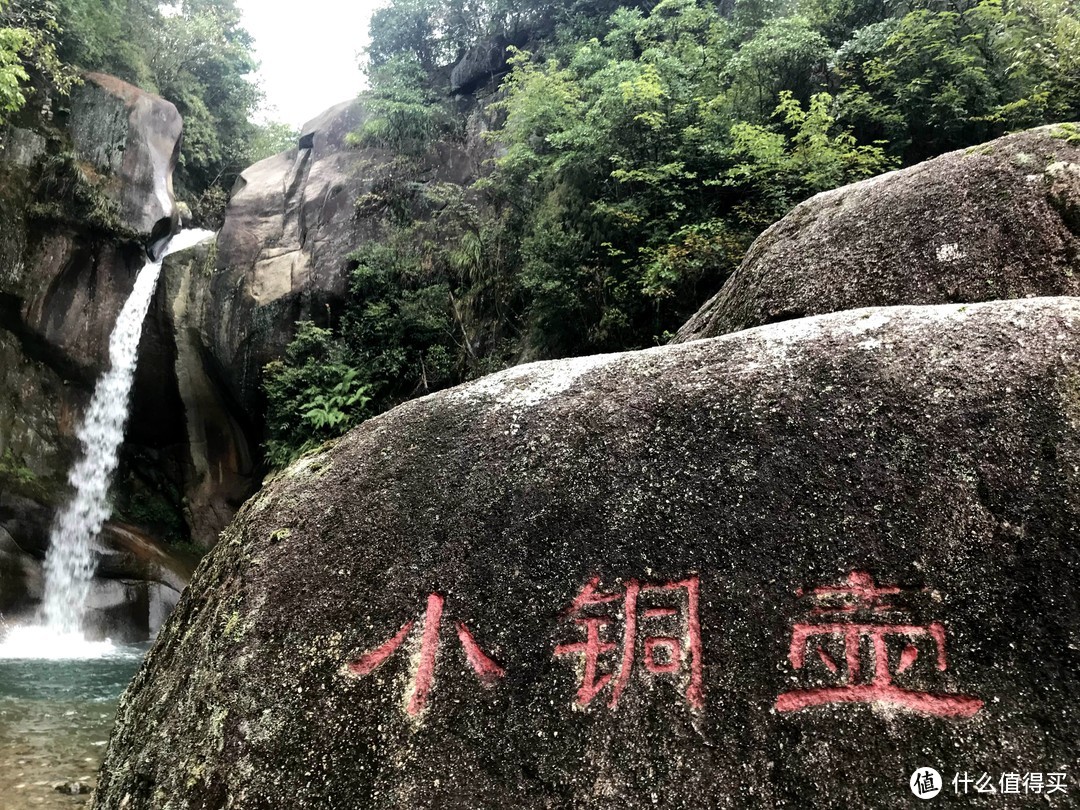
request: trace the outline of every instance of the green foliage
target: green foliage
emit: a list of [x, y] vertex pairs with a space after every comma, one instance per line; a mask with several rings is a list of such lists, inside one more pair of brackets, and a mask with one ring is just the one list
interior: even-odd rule
[[420, 62], [412, 55], [399, 54], [372, 68], [372, 89], [367, 97], [369, 116], [353, 139], [355, 143], [386, 148], [407, 156], [421, 156], [436, 137], [446, 132], [451, 125], [449, 116], [433, 92], [427, 85], [427, 76]]
[[980, 25], [993, 32], [997, 71], [996, 80], [1005, 84], [1004, 102], [998, 110], [998, 118], [1013, 129], [1051, 121], [1075, 121], [1080, 115], [1080, 4], [1073, 0], [1013, 0], [1007, 3], [983, 2], [976, 8]]
[[27, 466], [24, 458], [15, 455], [8, 447], [0, 458], [0, 482], [6, 490], [15, 493], [44, 502], [51, 500], [49, 483], [45, 482]]
[[91, 165], [79, 161], [71, 153], [60, 153], [43, 160], [35, 194], [36, 201], [28, 210], [29, 216], [48, 222], [64, 222], [84, 228], [88, 227], [116, 238], [138, 240], [138, 235], [130, 231], [123, 223], [118, 202], [102, 190], [102, 180]]
[[952, 144], [976, 141], [990, 136], [989, 118], [1000, 97], [991, 79], [984, 31], [972, 27], [970, 20], [957, 13], [920, 10], [904, 16], [885, 42], [882, 53], [870, 61], [866, 68], [867, 85], [871, 93], [901, 113], [906, 126], [906, 144], [912, 157], [940, 152]]
[[744, 202], [736, 209], [742, 218], [761, 229], [782, 215], [800, 200], [819, 192], [880, 173], [894, 166], [880, 143], [860, 145], [849, 131], [830, 135], [835, 129], [835, 121], [831, 113], [832, 98], [826, 93], [816, 94], [811, 99], [808, 110], [804, 110], [789, 91], [783, 91], [773, 116], [784, 124], [780, 131], [743, 122], [732, 126], [733, 152], [741, 160], [727, 171], [726, 184], [742, 188], [750, 204]]
[[57, 38], [60, 31], [55, 6], [51, 0], [2, 0], [0, 4], [0, 124], [4, 123], [5, 116], [17, 111], [25, 104], [35, 76], [47, 81], [61, 94], [66, 94], [77, 80], [75, 72], [68, 66], [62, 63], [57, 54]]
[[47, 14], [55, 20], [61, 34], [58, 40], [58, 54], [64, 62], [83, 69], [107, 72], [140, 86], [153, 89], [149, 63], [151, 50], [156, 42], [157, 25], [161, 20], [154, 0], [54, 0]]
[[647, 15], [636, 9], [617, 11], [603, 40], [586, 41], [560, 61], [518, 54], [503, 86], [505, 122], [496, 136], [505, 150], [483, 188], [512, 215], [501, 218], [518, 234], [522, 245], [519, 281], [527, 296], [526, 316], [530, 347], [543, 357], [649, 345], [678, 326], [732, 270], [753, 237], [792, 205], [817, 191], [875, 173], [890, 165], [880, 144], [862, 144], [835, 123], [830, 95], [810, 92], [823, 81], [830, 50], [827, 41], [802, 16], [766, 20], [739, 45], [740, 32], [710, 5], [692, 0], [663, 0]]
[[665, 245], [644, 248], [642, 252], [646, 262], [643, 277], [643, 294], [653, 298], [672, 298], [682, 288], [689, 285], [696, 289], [710, 274], [718, 271], [726, 276], [735, 269], [749, 244], [747, 235], [731, 226], [726, 219], [717, 219], [684, 226], [674, 233]]
[[220, 228], [224, 221], [225, 212], [229, 199], [229, 193], [220, 183], [208, 187], [196, 196], [189, 196], [188, 204], [192, 214], [193, 221], [209, 228]]
[[1054, 126], [1051, 132], [1051, 137], [1065, 141], [1070, 144], [1075, 145], [1080, 144], [1080, 127], [1072, 123], [1065, 123]]
[[833, 51], [826, 38], [812, 27], [808, 19], [799, 15], [767, 21], [732, 57], [724, 69], [730, 83], [728, 94], [737, 115], [745, 121], [760, 122], [767, 120], [784, 91], [805, 104], [815, 91], [824, 88], [827, 76], [826, 68]]
[[[321, 380], [302, 352], [270, 370], [271, 435], [291, 437], [272, 458], [278, 464], [311, 441], [337, 433], [355, 421], [348, 398], [363, 389], [363, 414], [376, 413], [410, 397], [524, 360], [641, 347], [663, 341], [728, 278], [760, 230], [815, 193], [1021, 127], [1080, 118], [1080, 19], [1076, 0], [685, 0], [545, 2], [393, 0], [374, 15], [368, 57], [368, 118], [354, 142], [397, 152], [356, 205], [356, 216], [375, 237], [357, 251], [345, 310], [317, 334], [331, 374]], [[448, 68], [473, 46], [494, 41], [528, 43], [528, 50], [511, 50], [511, 71], [481, 111], [448, 100]], [[482, 119], [495, 156], [485, 176], [465, 191], [432, 183], [429, 169], [445, 141], [458, 142]], [[1074, 130], [1061, 126], [1058, 137], [1073, 138]]]
[[301, 405], [300, 412], [302, 422], [316, 432], [328, 429], [334, 430], [344, 426], [350, 421], [352, 413], [366, 405], [371, 398], [365, 393], [367, 389], [358, 382], [359, 372], [354, 369], [348, 369], [343, 372], [339, 381], [328, 390], [323, 390], [313, 394], [310, 400]]
[[183, 514], [176, 506], [181, 502], [181, 495], [173, 486], [168, 486], [165, 491], [157, 491], [131, 477], [126, 486], [115, 488], [118, 494], [122, 492], [122, 498], [115, 506], [116, 515], [121, 520], [142, 527], [151, 529], [159, 536], [172, 544], [183, 544], [187, 537], [187, 529]]
[[386, 410], [404, 400], [492, 370], [485, 360], [498, 350], [485, 351], [489, 343], [499, 345], [499, 333], [483, 331], [479, 314], [488, 308], [501, 313], [512, 304], [493, 278], [500, 275], [495, 265], [504, 247], [489, 240], [491, 233], [470, 230], [471, 239], [462, 239], [462, 230], [473, 225], [470, 206], [444, 188], [428, 188], [418, 204], [438, 208], [429, 222], [390, 229], [384, 242], [371, 242], [354, 253], [348, 301], [333, 330], [302, 322], [284, 360], [268, 364], [263, 382], [268, 401], [268, 457], [273, 465], [282, 466], [300, 453], [344, 432], [362, 418]]
[[248, 150], [248, 158], [253, 162], [257, 162], [293, 148], [297, 146], [300, 135], [299, 130], [289, 125], [278, 122], [270, 122], [255, 126], [255, 133]]
[[29, 43], [29, 34], [24, 29], [12, 28], [0, 28], [0, 124], [4, 123], [4, 116], [20, 109], [26, 100], [23, 90], [23, 84], [29, 80], [29, 76], [22, 63], [22, 56]]
[[439, 269], [424, 261], [421, 251], [402, 238], [395, 242], [365, 246], [353, 255], [356, 266], [351, 275], [351, 306], [343, 319], [342, 330], [352, 358], [363, 370], [381, 410], [410, 396], [440, 387], [449, 376], [446, 359], [449, 354], [453, 323], [450, 282]]
[[890, 141], [890, 150], [911, 162], [1000, 135], [1007, 130], [1080, 117], [1080, 9], [1074, 0], [981, 0], [942, 10], [929, 5], [898, 17], [883, 19], [856, 31], [837, 51], [834, 66], [843, 88], [838, 97], [839, 117], [862, 139], [884, 139]]
[[266, 447], [268, 460], [275, 466], [283, 466], [295, 457], [338, 435], [364, 416], [369, 397], [357, 371], [348, 365], [342, 347], [334, 342], [332, 332], [307, 321], [297, 324], [297, 333], [287, 350], [285, 359], [269, 362], [264, 371], [264, 388], [267, 398], [268, 437]]
[[153, 84], [162, 95], [176, 103], [185, 121], [184, 142], [176, 177], [179, 194], [193, 197], [210, 187], [230, 188], [238, 174], [252, 162], [252, 149], [259, 132], [249, 119], [261, 100], [261, 91], [246, 78], [258, 67], [252, 53], [252, 38], [240, 25], [240, 12], [233, 0], [181, 0], [176, 13], [161, 15], [151, 47], [149, 66]]
[[79, 72], [89, 70], [110, 73], [175, 102], [185, 120], [184, 141], [175, 180], [179, 197], [186, 198], [195, 211], [217, 211], [217, 195], [201, 199], [210, 188], [228, 189], [258, 149], [267, 147], [249, 118], [261, 100], [260, 90], [247, 79], [255, 68], [250, 37], [240, 24], [240, 13], [233, 0], [185, 0], [164, 6], [152, 0], [13, 0], [0, 6], [0, 117], [23, 105], [27, 89], [63, 95], [71, 89]]

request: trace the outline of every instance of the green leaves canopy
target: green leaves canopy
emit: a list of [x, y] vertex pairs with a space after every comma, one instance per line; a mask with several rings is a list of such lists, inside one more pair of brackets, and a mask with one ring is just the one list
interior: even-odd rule
[[[1038, 122], [1080, 119], [1080, 0], [719, 0], [545, 2], [394, 0], [373, 17], [369, 64], [369, 118], [357, 141], [397, 151], [390, 178], [359, 202], [357, 215], [375, 220], [388, 236], [358, 251], [350, 296], [326, 337], [326, 351], [364, 386], [371, 414], [423, 392], [523, 360], [643, 347], [660, 342], [724, 282], [758, 233], [809, 195]], [[497, 96], [462, 114], [448, 95], [449, 68], [470, 47], [500, 36], [529, 45], [516, 53]], [[464, 193], [441, 194], [424, 174], [442, 142], [469, 137], [478, 121], [488, 132], [494, 156], [487, 175]], [[342, 395], [344, 375], [313, 385], [303, 402]], [[294, 413], [293, 447], [306, 436]], [[320, 431], [337, 430], [319, 406]], [[306, 361], [286, 361], [283, 372], [302, 370]]]

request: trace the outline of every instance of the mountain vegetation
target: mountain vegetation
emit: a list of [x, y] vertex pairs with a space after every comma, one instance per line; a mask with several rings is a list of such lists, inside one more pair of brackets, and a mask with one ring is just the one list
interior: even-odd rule
[[[273, 466], [404, 400], [522, 362], [644, 347], [664, 342], [732, 273], [755, 238], [796, 204], [819, 192], [1037, 124], [1080, 120], [1080, 9], [1074, 0], [529, 0], [392, 0], [373, 14], [365, 61], [367, 118], [352, 140], [393, 153], [391, 178], [356, 201], [356, 218], [371, 220], [383, 236], [355, 245], [344, 303], [299, 326], [290, 351], [264, 369], [267, 454]], [[257, 64], [235, 0], [0, 0], [0, 123], [61, 116], [84, 71], [107, 71], [173, 101], [185, 119], [185, 133], [174, 185], [200, 225], [219, 224], [234, 180], [247, 165], [295, 143], [294, 131], [251, 123], [262, 93], [249, 79]], [[424, 173], [448, 143], [490, 159], [469, 187], [433, 182]], [[456, 75], [468, 65], [478, 66], [466, 87]]]
[[[320, 440], [410, 397], [524, 361], [639, 348], [660, 343], [720, 287], [759, 232], [812, 194], [1030, 126], [1080, 118], [1080, 9], [1074, 0], [666, 0], [659, 2], [546, 2], [395, 0], [374, 14], [366, 65], [370, 116], [356, 142], [392, 148], [400, 155], [401, 175], [394, 187], [358, 203], [358, 215], [382, 217], [393, 235], [381, 243], [358, 246], [349, 299], [341, 317], [301, 329], [294, 352], [267, 370], [271, 461], [280, 465], [313, 442], [308, 405], [333, 390], [349, 392], [332, 400], [342, 411], [318, 430]], [[417, 168], [440, 142], [467, 140], [479, 114], [493, 155], [485, 175], [465, 194], [423, 184]], [[510, 58], [465, 105], [450, 92], [450, 68], [481, 49], [508, 45]], [[409, 202], [425, 194], [428, 213], [416, 216]], [[310, 362], [313, 338], [330, 367]]]

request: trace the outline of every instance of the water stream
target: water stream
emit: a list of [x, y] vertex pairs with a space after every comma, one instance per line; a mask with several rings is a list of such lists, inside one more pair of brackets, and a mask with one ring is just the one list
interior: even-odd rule
[[109, 642], [92, 642], [83, 638], [81, 624], [95, 569], [94, 544], [112, 510], [107, 495], [117, 464], [129, 410], [130, 393], [138, 357], [138, 348], [144, 322], [166, 255], [192, 246], [212, 236], [212, 231], [186, 230], [174, 236], [156, 260], [151, 260], [140, 270], [133, 288], [120, 313], [109, 340], [110, 367], [97, 381], [91, 402], [77, 433], [83, 451], [68, 476], [75, 493], [54, 519], [45, 565], [45, 582], [41, 624], [10, 628], [0, 643], [0, 658], [90, 658], [107, 654], [112, 646]]
[[189, 230], [176, 234], [156, 259], [149, 261], [140, 271], [111, 334], [109, 345], [110, 367], [99, 379], [78, 433], [82, 453], [68, 475], [74, 494], [53, 520], [45, 566], [45, 590], [38, 623], [0, 630], [0, 807], [6, 809], [81, 805], [87, 797], [66, 795], [54, 789], [57, 784], [93, 782], [113, 719], [118, 697], [138, 667], [147, 645], [116, 645], [109, 641], [90, 641], [83, 636], [82, 623], [95, 569], [95, 543], [111, 511], [108, 494], [123, 439], [143, 325], [166, 255], [190, 247], [214, 235], [211, 231]]
[[33, 808], [70, 808], [83, 806], [89, 796], [56, 790], [77, 783], [88, 788], [93, 786], [115, 716], [119, 696], [137, 670], [148, 645], [114, 646], [105, 654], [82, 660], [0, 659], [0, 807], [4, 810], [29, 810]]

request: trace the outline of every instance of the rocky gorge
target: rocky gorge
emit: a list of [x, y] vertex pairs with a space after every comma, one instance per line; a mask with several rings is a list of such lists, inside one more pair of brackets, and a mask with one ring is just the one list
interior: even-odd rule
[[[1028, 763], [1075, 774], [1078, 743], [1076, 428], [1080, 154], [1074, 125], [1045, 126], [812, 198], [764, 233], [723, 289], [680, 332], [675, 346], [521, 366], [399, 406], [263, 481], [261, 369], [284, 353], [301, 319], [318, 321], [341, 308], [354, 246], [384, 235], [354, 204], [394, 179], [393, 153], [347, 142], [369, 113], [359, 101], [340, 104], [303, 127], [296, 146], [242, 172], [216, 240], [168, 257], [144, 327], [127, 437], [92, 605], [99, 634], [159, 639], [122, 703], [93, 807], [407, 807], [868, 806], [906, 791], [910, 771], [926, 763], [1004, 772]], [[105, 361], [108, 335], [148, 247], [182, 225], [170, 185], [183, 123], [172, 104], [111, 77], [92, 74], [57, 120], [6, 130], [0, 168], [0, 375], [0, 613], [13, 618], [36, 607], [50, 519], [65, 494], [76, 425]], [[419, 183], [467, 187], [494, 148], [478, 137], [437, 148]], [[189, 587], [194, 557], [209, 550]]]
[[[260, 380], [264, 364], [283, 355], [300, 319], [320, 318], [341, 305], [353, 245], [378, 236], [378, 227], [354, 216], [354, 201], [384, 181], [393, 156], [384, 150], [349, 148], [345, 138], [362, 123], [365, 113], [356, 101], [339, 104], [304, 127], [295, 148], [246, 169], [238, 181], [217, 240], [168, 257], [144, 328], [117, 488], [116, 516], [102, 537], [107, 556], [96, 591], [101, 610], [137, 615], [130, 627], [101, 613], [98, 632], [126, 637], [154, 632], [179, 594], [198, 554], [214, 545], [218, 534], [260, 482], [263, 402]], [[6, 406], [0, 424], [0, 527], [3, 531], [1, 613], [11, 619], [29, 612], [41, 597], [41, 569], [51, 516], [67, 489], [66, 476], [76, 446], [74, 431], [96, 377], [105, 366], [107, 335], [144, 259], [144, 249], [183, 224], [171, 188], [182, 123], [173, 105], [110, 76], [88, 75], [63, 122], [33, 129], [10, 128], [0, 165], [6, 188], [4, 227], [3, 341]], [[427, 182], [468, 184], [489, 151], [447, 147], [425, 172]]]

